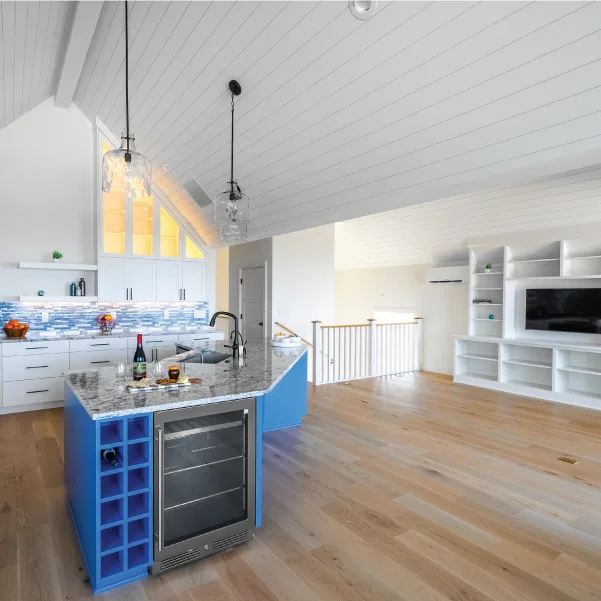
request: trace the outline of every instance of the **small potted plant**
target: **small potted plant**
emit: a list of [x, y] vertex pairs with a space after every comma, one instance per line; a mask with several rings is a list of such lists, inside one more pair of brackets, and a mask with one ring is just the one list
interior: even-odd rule
[[489, 262], [485, 267], [485, 271], [486, 273], [490, 273], [492, 269], [492, 266]]
[[52, 252], [53, 263], [59, 263], [63, 257], [63, 254], [60, 252], [56, 250]]

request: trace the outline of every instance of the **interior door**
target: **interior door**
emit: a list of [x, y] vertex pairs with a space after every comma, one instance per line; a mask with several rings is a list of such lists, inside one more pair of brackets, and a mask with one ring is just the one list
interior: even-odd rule
[[130, 259], [129, 264], [129, 288], [130, 300], [139, 301], [152, 301], [156, 300], [156, 260], [140, 259]]
[[157, 301], [177, 301], [182, 300], [182, 289], [180, 277], [181, 262], [177, 261], [157, 260]]
[[242, 270], [242, 333], [245, 340], [259, 340], [264, 338], [264, 267], [258, 267], [256, 268], [247, 268]]
[[100, 256], [98, 260], [98, 296], [100, 301], [122, 301], [129, 300], [129, 292], [127, 276], [127, 266], [128, 260], [124, 258], [110, 257], [104, 257]]
[[182, 265], [182, 278], [183, 300], [190, 301], [201, 301], [206, 300], [205, 295], [206, 264], [198, 262], [184, 262]]

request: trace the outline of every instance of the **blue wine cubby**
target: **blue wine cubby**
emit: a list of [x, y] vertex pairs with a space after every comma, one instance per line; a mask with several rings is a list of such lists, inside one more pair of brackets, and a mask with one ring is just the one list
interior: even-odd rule
[[[147, 575], [153, 556], [152, 437], [153, 426], [152, 413], [101, 420], [92, 420], [72, 394], [71, 390], [66, 390], [65, 421], [70, 430], [65, 442], [69, 455], [65, 468], [70, 508], [94, 592], [100, 593]], [[102, 450], [112, 448], [116, 452], [117, 466], [112, 466], [102, 458]]]

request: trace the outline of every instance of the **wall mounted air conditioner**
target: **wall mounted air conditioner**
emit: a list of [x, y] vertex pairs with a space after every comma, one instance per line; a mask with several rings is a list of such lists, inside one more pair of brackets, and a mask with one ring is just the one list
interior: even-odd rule
[[469, 280], [469, 266], [438, 267], [428, 268], [426, 272], [427, 281], [430, 283], [467, 283]]

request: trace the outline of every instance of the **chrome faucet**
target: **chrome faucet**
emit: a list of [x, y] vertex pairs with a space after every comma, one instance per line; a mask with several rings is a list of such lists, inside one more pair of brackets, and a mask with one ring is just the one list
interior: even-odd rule
[[231, 347], [233, 351], [233, 358], [237, 358], [239, 345], [238, 344], [238, 338], [242, 339], [241, 335], [238, 328], [238, 318], [233, 313], [223, 311], [219, 311], [214, 313], [209, 322], [209, 327], [214, 327], [217, 317], [221, 315], [228, 316], [234, 320], [234, 330], [230, 336], [233, 340]]

